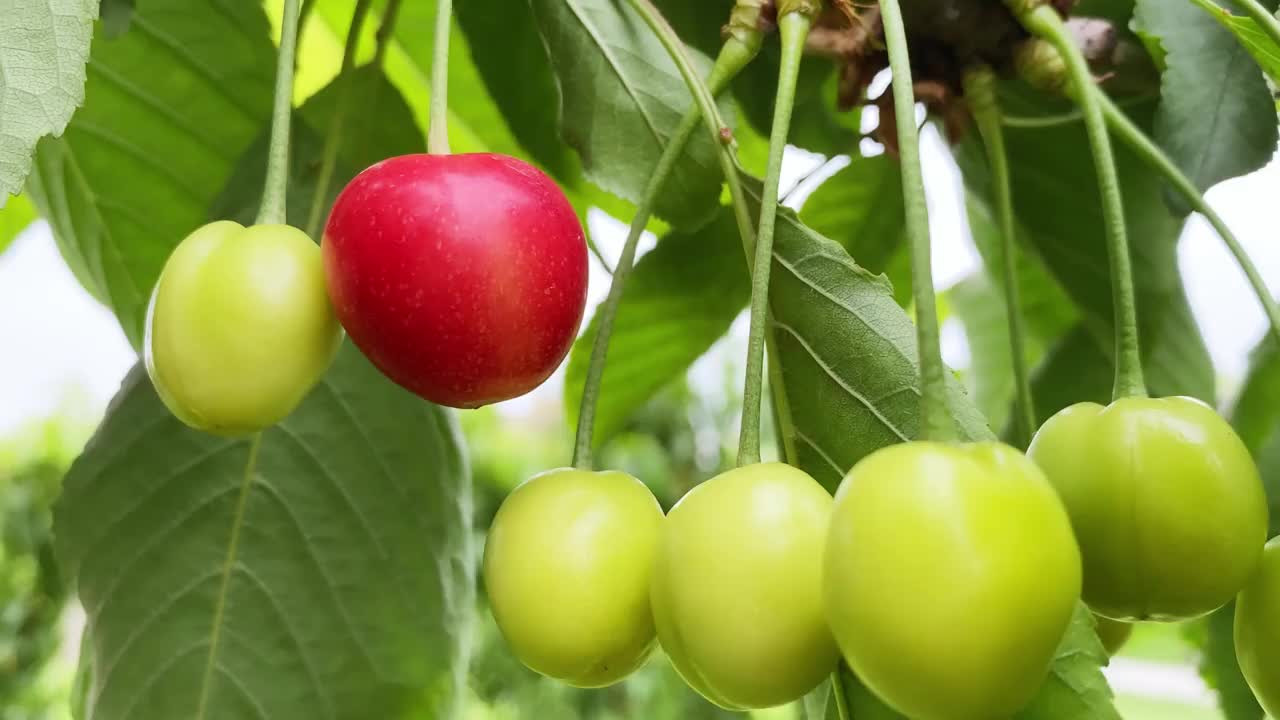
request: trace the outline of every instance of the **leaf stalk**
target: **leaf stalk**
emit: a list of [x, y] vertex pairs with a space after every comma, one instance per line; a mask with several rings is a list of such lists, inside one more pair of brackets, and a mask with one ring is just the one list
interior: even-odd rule
[[1026, 352], [1026, 331], [1022, 313], [1019, 284], [1016, 269], [1016, 223], [1008, 157], [1002, 121], [1002, 112], [997, 92], [995, 74], [989, 66], [981, 65], [969, 69], [964, 76], [965, 96], [986, 150], [1000, 229], [1000, 259], [1016, 396], [1019, 447], [1026, 448], [1036, 429], [1036, 416]]

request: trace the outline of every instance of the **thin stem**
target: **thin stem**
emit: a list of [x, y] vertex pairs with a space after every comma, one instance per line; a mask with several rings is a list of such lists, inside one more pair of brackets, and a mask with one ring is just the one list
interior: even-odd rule
[[851, 709], [849, 708], [848, 701], [842, 675], [843, 662], [840, 662], [832, 673], [831, 680], [832, 693], [836, 703], [837, 715], [839, 720], [853, 720]]
[[382, 21], [375, 35], [375, 55], [373, 61], [374, 65], [380, 65], [384, 59], [386, 51], [393, 36], [401, 3], [401, 0], [389, 0], [383, 12]]
[[[677, 35], [650, 0], [627, 0], [653, 31], [670, 55], [701, 113], [705, 125], [717, 150], [717, 157], [729, 189], [731, 204], [744, 249], [749, 260], [753, 255], [756, 245], [756, 236], [734, 152], [732, 137], [720, 114], [711, 92], [692, 66]], [[726, 39], [722, 54], [731, 52], [743, 55], [743, 66], [758, 52], [762, 39], [760, 33], [734, 32]], [[783, 395], [775, 394], [779, 414], [789, 423], [790, 411]], [[779, 393], [782, 385], [779, 369], [775, 363], [769, 367], [775, 390]], [[776, 357], [771, 336], [767, 342], [769, 354]], [[788, 442], [788, 458], [794, 462], [794, 452]]]
[[[691, 93], [717, 149], [717, 156], [728, 185], [735, 218], [746, 249], [755, 251], [755, 229], [750, 217], [749, 207], [733, 153], [732, 138], [711, 92], [693, 67], [678, 36], [650, 0], [628, 0], [667, 50]], [[731, 52], [747, 56], [744, 65], [759, 51], [760, 36], [745, 38], [735, 34], [726, 39], [722, 53]]]
[[1017, 406], [1019, 410], [1019, 447], [1027, 447], [1036, 428], [1036, 418], [1026, 355], [1025, 330], [1021, 308], [1020, 291], [1016, 270], [1016, 227], [1008, 158], [1001, 118], [1002, 114], [996, 90], [996, 77], [990, 67], [984, 65], [969, 70], [964, 77], [965, 96], [984, 144], [991, 172], [993, 193], [996, 202], [1000, 231], [1000, 261], [1003, 277]]
[[[1235, 0], [1236, 4], [1240, 6], [1245, 12], [1250, 17], [1258, 24], [1263, 32], [1273, 40], [1280, 47], [1280, 20], [1257, 0]], [[1230, 11], [1208, 0], [1192, 0], [1199, 6], [1207, 11], [1221, 14], [1230, 15]]]
[[277, 73], [267, 169], [263, 198], [256, 224], [283, 224], [287, 222], [287, 191], [293, 84], [299, 14], [298, 0], [284, 0], [281, 41], [278, 53]]
[[770, 140], [769, 155], [761, 205], [758, 235], [752, 265], [752, 295], [744, 393], [737, 464], [741, 466], [760, 462], [760, 428], [763, 396], [765, 339], [774, 234], [776, 223], [781, 170], [795, 99], [796, 85], [800, 63], [812, 21], [807, 13], [793, 12], [779, 19], [782, 54]]
[[1115, 399], [1146, 395], [1140, 352], [1135, 295], [1121, 188], [1104, 113], [1087, 63], [1062, 19], [1052, 7], [1040, 6], [1019, 18], [1030, 32], [1046, 40], [1056, 47], [1065, 62], [1072, 85], [1069, 91], [1083, 112], [1100, 189], [1110, 265], [1115, 318], [1116, 374], [1113, 395]]
[[[686, 114], [663, 152], [650, 178], [641, 202], [632, 221], [621, 255], [615, 268], [608, 296], [599, 311], [599, 323], [594, 341], [581, 401], [573, 458], [574, 467], [592, 470], [592, 458], [594, 422], [610, 339], [626, 281], [633, 266], [638, 242], [648, 224], [654, 204], [700, 123], [702, 115], [696, 104]], [[718, 96], [754, 56], [754, 52], [749, 54], [739, 52], [739, 44], [731, 38], [722, 49], [707, 81], [710, 93]]]
[[1191, 206], [1205, 217], [1220, 236], [1244, 272], [1267, 316], [1276, 339], [1280, 341], [1280, 309], [1260, 273], [1245, 249], [1225, 221], [1209, 203], [1193, 182], [1189, 180], [1159, 146], [1147, 137], [1105, 93], [1097, 92], [1108, 123], [1113, 132], [1153, 169], [1160, 173]]
[[[1019, 116], [1002, 113], [1001, 118], [1002, 124], [1006, 127], [1020, 129], [1040, 129], [1050, 127], [1055, 127], [1082, 122], [1084, 115], [1078, 108], [1069, 112], [1055, 115], [1039, 116]], [[1148, 102], [1158, 97], [1158, 94], [1144, 94], [1116, 102], [1118, 106], [1127, 107]]]
[[436, 16], [431, 83], [430, 124], [428, 135], [428, 151], [432, 154], [446, 155], [450, 153], [447, 124], [448, 118], [448, 89], [449, 39], [451, 30], [452, 0], [437, 0], [437, 12]]
[[953, 438], [954, 428], [947, 411], [946, 370], [942, 362], [936, 301], [931, 269], [930, 227], [920, 157], [918, 129], [915, 118], [915, 99], [906, 32], [898, 0], [879, 0], [891, 70], [903, 187], [907, 236], [909, 241], [921, 372], [921, 439], [945, 441]]
[[308, 236], [315, 238], [320, 231], [327, 205], [327, 200], [335, 169], [347, 112], [355, 82], [354, 73], [355, 57], [365, 19], [372, 4], [372, 0], [357, 0], [347, 34], [339, 77], [339, 97], [326, 135], [321, 164], [309, 214], [306, 230]]

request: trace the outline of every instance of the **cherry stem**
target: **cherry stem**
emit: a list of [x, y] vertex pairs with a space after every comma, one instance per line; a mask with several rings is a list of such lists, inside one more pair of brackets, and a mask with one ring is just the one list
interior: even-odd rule
[[850, 708], [842, 674], [843, 659], [837, 665], [831, 676], [831, 690], [836, 703], [837, 716], [839, 720], [852, 720], [853, 716]]
[[954, 427], [948, 414], [946, 372], [941, 355], [939, 328], [931, 266], [931, 244], [928, 212], [921, 164], [913, 82], [906, 32], [898, 0], [880, 0], [881, 15], [892, 75], [892, 88], [897, 125], [907, 234], [909, 243], [918, 340], [921, 384], [921, 440], [949, 441], [954, 438]]
[[294, 68], [299, 20], [299, 9], [298, 0], [285, 0], [278, 59], [271, 133], [263, 198], [255, 224], [285, 224], [287, 220], [287, 193]]
[[448, 88], [449, 45], [452, 11], [452, 0], [437, 0], [431, 83], [430, 120], [427, 143], [429, 154], [446, 155], [451, 153], [448, 138]]
[[[628, 0], [629, 4], [636, 10], [653, 31], [670, 55], [701, 112], [704, 123], [718, 151], [717, 157], [729, 189], [731, 204], [744, 248], [749, 259], [753, 256], [756, 245], [755, 229], [750, 214], [750, 209], [740, 176], [741, 171], [735, 158], [735, 145], [731, 133], [722, 118], [711, 92], [693, 67], [678, 36], [650, 0]], [[755, 54], [758, 45], [751, 47], [749, 38], [732, 34], [726, 42], [726, 53], [731, 45], [735, 52]], [[777, 410], [780, 417], [789, 418], [789, 410], [783, 396], [776, 394]], [[780, 385], [776, 367], [771, 365], [770, 371], [775, 380], [775, 387]]]
[[340, 85], [337, 103], [326, 134], [321, 164], [312, 200], [306, 231], [308, 236], [315, 238], [320, 231], [327, 205], [327, 199], [335, 170], [345, 121], [355, 81], [354, 74], [355, 57], [364, 23], [373, 0], [357, 0], [349, 27], [344, 48], [340, 73], [337, 81]]
[[[605, 368], [609, 344], [627, 278], [633, 266], [638, 242], [645, 230], [658, 197], [700, 123], [702, 115], [696, 104], [685, 115], [662, 154], [652, 174], [632, 222], [620, 257], [614, 270], [609, 293], [598, 314], [599, 319], [582, 395], [573, 458], [574, 467], [592, 470], [593, 433], [599, 393]], [[722, 49], [706, 81], [712, 95], [719, 95], [754, 57], [760, 45], [758, 38], [752, 49], [736, 37], [729, 37]]]
[[1134, 286], [1121, 188], [1104, 112], [1088, 64], [1063, 20], [1051, 6], [1038, 6], [1020, 16], [1021, 23], [1033, 34], [1046, 40], [1056, 48], [1064, 60], [1071, 83], [1069, 92], [1082, 110], [1098, 178], [1110, 265], [1115, 318], [1116, 372], [1113, 394], [1114, 399], [1147, 395], [1141, 359]]
[[[1276, 44], [1280, 46], [1280, 20], [1257, 0], [1235, 0], [1237, 5], [1241, 7], [1249, 17], [1253, 19], [1264, 33]], [[1209, 0], [1191, 0], [1207, 12], [1229, 16], [1233, 15], [1230, 11]]]
[[998, 214], [1000, 234], [1000, 260], [1003, 282], [1019, 423], [1018, 446], [1026, 448], [1036, 429], [1036, 416], [1031, 388], [1026, 351], [1025, 333], [1016, 268], [1016, 224], [1011, 185], [1009, 164], [1002, 122], [1002, 113], [996, 89], [996, 75], [989, 66], [981, 65], [969, 69], [964, 76], [965, 97], [985, 146], [992, 179], [992, 188]]
[[376, 47], [373, 62], [377, 65], [381, 64], [394, 33], [401, 4], [401, 0], [388, 0], [387, 4], [383, 11], [382, 21], [375, 35], [375, 43]]
[[800, 65], [812, 20], [807, 13], [793, 12], [779, 18], [778, 24], [782, 53], [770, 139], [770, 146], [762, 199], [757, 242], [754, 251], [750, 321], [742, 415], [737, 462], [739, 466], [759, 463], [761, 459], [760, 443], [768, 298], [782, 164], [794, 106], [797, 79]]
[[1260, 273], [1247, 252], [1225, 221], [1208, 202], [1196, 186], [1177, 166], [1105, 93], [1095, 90], [1111, 130], [1153, 169], [1160, 173], [1189, 204], [1206, 218], [1222, 239], [1248, 279], [1270, 323], [1273, 335], [1280, 342], [1280, 309]]
[[[1012, 115], [1002, 112], [1001, 121], [1004, 127], [1019, 129], [1038, 129], [1063, 126], [1083, 121], [1083, 114], [1078, 108], [1068, 112], [1054, 115], [1038, 116], [1022, 116]], [[1115, 104], [1125, 107], [1141, 104], [1160, 97], [1156, 94], [1146, 94], [1127, 98]]]

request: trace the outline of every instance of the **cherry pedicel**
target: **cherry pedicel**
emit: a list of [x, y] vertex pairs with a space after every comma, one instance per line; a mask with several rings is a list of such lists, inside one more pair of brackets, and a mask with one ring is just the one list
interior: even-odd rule
[[394, 157], [366, 169], [341, 192], [329, 217], [322, 246], [328, 288], [338, 317], [355, 344], [388, 378], [433, 403], [471, 409], [522, 395], [543, 383], [563, 360], [578, 333], [586, 302], [588, 265], [585, 237], [577, 215], [559, 187], [541, 171], [515, 158], [494, 154], [420, 155]]

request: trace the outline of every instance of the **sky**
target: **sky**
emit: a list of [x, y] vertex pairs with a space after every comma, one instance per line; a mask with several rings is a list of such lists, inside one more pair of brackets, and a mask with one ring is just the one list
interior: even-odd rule
[[[47, 225], [40, 221], [26, 230], [0, 258], [0, 438], [55, 414], [94, 424], [136, 358], [112, 314], [83, 290], [62, 261]], [[1180, 262], [1191, 303], [1218, 370], [1226, 402], [1247, 371], [1248, 353], [1266, 331], [1265, 318], [1244, 278], [1212, 229], [1197, 215], [1189, 224], [1179, 246]], [[923, 157], [933, 233], [935, 282], [942, 291], [977, 269], [979, 262], [968, 233], [961, 202], [959, 173], [941, 141], [930, 126], [925, 132]], [[1209, 199], [1239, 236], [1274, 291], [1280, 290], [1280, 240], [1275, 215], [1280, 193], [1280, 162], [1275, 161], [1262, 171], [1226, 182], [1210, 191]], [[588, 219], [590, 229], [610, 263], [619, 255], [626, 229], [622, 222], [596, 211]], [[782, 185], [786, 190], [827, 159], [793, 148], [787, 152]], [[559, 404], [560, 375], [534, 393], [505, 405], [506, 414], [517, 417], [551, 400]], [[968, 365], [968, 351], [962, 328], [953, 324], [943, 331], [944, 356], [956, 368]], [[607, 293], [609, 276], [593, 257], [591, 275], [590, 306], [598, 304]], [[740, 353], [746, 325], [741, 318], [717, 353]], [[792, 196], [797, 205], [822, 178], [844, 166], [839, 158]], [[695, 365], [694, 374], [724, 371], [722, 362]], [[652, 249], [655, 239], [647, 236], [640, 253]]]

